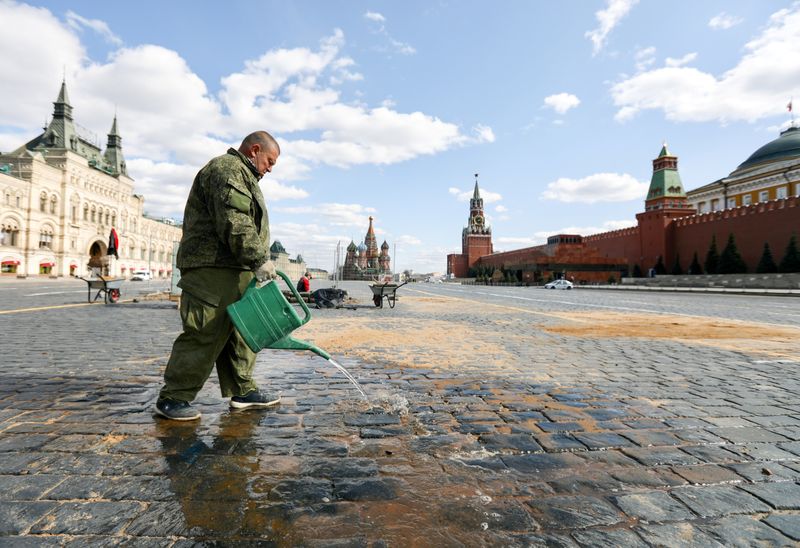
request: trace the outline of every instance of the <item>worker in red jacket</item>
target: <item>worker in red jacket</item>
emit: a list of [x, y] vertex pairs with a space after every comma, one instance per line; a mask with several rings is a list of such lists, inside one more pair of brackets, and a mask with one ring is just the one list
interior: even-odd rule
[[310, 292], [310, 282], [311, 276], [309, 272], [305, 272], [303, 276], [299, 280], [297, 284], [297, 290], [300, 292]]

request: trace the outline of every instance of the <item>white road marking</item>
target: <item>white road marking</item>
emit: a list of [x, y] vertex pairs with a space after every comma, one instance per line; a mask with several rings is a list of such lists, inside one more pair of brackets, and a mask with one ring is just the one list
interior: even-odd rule
[[22, 296], [26, 297], [30, 297], [50, 295], [66, 294], [77, 293], [86, 293], [86, 289], [82, 290], [63, 291], [57, 292], [47, 292], [28, 294]]

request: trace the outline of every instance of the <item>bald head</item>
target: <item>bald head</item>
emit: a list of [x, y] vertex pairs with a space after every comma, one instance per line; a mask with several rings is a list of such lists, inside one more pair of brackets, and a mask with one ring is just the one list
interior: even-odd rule
[[280, 148], [276, 140], [268, 133], [264, 131], [256, 131], [247, 136], [242, 142], [239, 148], [239, 152], [248, 158], [258, 173], [259, 179], [272, 170], [280, 154]]
[[271, 149], [280, 154], [280, 147], [275, 138], [265, 131], [257, 131], [250, 134], [244, 138], [239, 148], [240, 152], [245, 153], [250, 150], [253, 145], [259, 145], [262, 150]]

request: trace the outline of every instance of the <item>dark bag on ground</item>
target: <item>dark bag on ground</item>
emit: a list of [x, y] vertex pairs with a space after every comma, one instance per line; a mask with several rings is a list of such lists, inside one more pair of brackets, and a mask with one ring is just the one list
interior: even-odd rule
[[347, 296], [347, 292], [344, 290], [332, 288], [322, 288], [312, 292], [312, 297], [317, 308], [337, 308], [342, 307]]

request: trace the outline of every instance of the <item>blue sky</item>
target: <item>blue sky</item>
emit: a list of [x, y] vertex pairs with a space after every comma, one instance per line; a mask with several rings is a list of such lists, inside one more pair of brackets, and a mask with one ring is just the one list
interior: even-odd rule
[[589, 1], [291, 2], [12, 2], [0, 0], [0, 69], [5, 77], [0, 94], [0, 151], [15, 148], [39, 132], [65, 72], [76, 120], [104, 139], [116, 108], [130, 173], [151, 214], [180, 218], [191, 180], [199, 167], [253, 129], [268, 129], [281, 141], [283, 154], [272, 174], [263, 181], [273, 233], [292, 254], [301, 253], [314, 267], [331, 268], [336, 243], [362, 240], [371, 214], [380, 240], [388, 239], [400, 270], [444, 271], [446, 253], [460, 251], [460, 234], [468, 215], [468, 196], [478, 172], [497, 251], [542, 243], [547, 235], [565, 231], [588, 234], [630, 225], [642, 207], [652, 162], [665, 139], [678, 158], [684, 186], [689, 190], [725, 176], [788, 123], [787, 103], [794, 94], [800, 97], [800, 4], [793, 2], [606, 0]]

